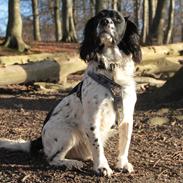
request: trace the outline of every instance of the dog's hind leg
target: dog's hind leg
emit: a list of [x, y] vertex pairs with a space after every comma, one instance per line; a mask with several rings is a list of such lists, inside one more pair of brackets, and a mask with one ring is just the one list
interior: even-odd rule
[[50, 160], [49, 163], [51, 165], [63, 167], [65, 167], [70, 170], [73, 169], [81, 169], [83, 167], [84, 163], [81, 161], [73, 159], [67, 159], [65, 158], [66, 154], [65, 156], [66, 152], [70, 151], [68, 150], [70, 149], [62, 148], [60, 151], [56, 152], [53, 158], [53, 159]]
[[80, 132], [78, 133], [77, 134], [77, 139], [80, 139], [78, 144], [75, 146], [67, 153], [66, 158], [73, 159], [77, 159], [85, 161], [89, 160], [93, 160], [91, 150], [89, 143], [89, 141], [85, 133]]
[[[79, 138], [78, 140], [76, 133], [72, 131], [74, 130], [68, 129], [66, 134], [63, 130], [65, 129], [60, 130], [60, 136], [56, 139], [50, 136], [56, 135], [50, 132], [48, 132], [44, 134], [43, 138], [44, 152], [47, 157], [48, 160], [50, 165], [65, 167], [68, 169], [74, 169], [72, 168], [80, 169], [83, 167], [83, 163], [84, 162], [73, 159], [67, 159], [67, 155], [79, 142]], [[49, 131], [48, 129], [47, 131]]]

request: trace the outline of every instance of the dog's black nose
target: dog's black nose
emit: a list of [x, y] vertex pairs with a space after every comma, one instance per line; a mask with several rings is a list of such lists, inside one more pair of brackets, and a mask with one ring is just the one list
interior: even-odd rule
[[105, 26], [109, 24], [110, 23], [109, 19], [105, 18], [103, 18], [100, 23], [101, 25]]

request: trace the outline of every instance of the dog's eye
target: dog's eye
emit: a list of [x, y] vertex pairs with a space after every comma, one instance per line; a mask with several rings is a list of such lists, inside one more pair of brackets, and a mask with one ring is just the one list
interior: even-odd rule
[[121, 19], [118, 17], [114, 17], [113, 20], [115, 23], [121, 23]]

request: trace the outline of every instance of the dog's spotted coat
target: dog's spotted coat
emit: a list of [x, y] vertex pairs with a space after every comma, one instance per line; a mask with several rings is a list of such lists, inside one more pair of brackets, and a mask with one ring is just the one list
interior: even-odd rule
[[[81, 47], [81, 57], [88, 62], [88, 66], [84, 76], [80, 90], [81, 95], [78, 97], [77, 88], [61, 101], [49, 114], [43, 127], [41, 137], [34, 141], [15, 141], [0, 139], [0, 147], [17, 150], [32, 151], [37, 151], [42, 148], [47, 158], [50, 165], [61, 166], [65, 166], [69, 169], [76, 168], [80, 169], [83, 165], [83, 160], [93, 159], [93, 168], [96, 173], [102, 175], [111, 176], [113, 172], [109, 165], [104, 152], [104, 146], [107, 139], [113, 132], [113, 126], [115, 125], [116, 113], [114, 106], [114, 98], [109, 89], [103, 86], [91, 78], [88, 74], [90, 72], [95, 74], [100, 73], [112, 80], [121, 86], [122, 103], [123, 111], [123, 119], [118, 127], [119, 131], [119, 152], [116, 167], [120, 169], [125, 169], [132, 173], [133, 167], [128, 161], [128, 156], [133, 124], [133, 115], [136, 98], [135, 83], [133, 78], [134, 68], [134, 60], [140, 60], [141, 53], [139, 48], [137, 32], [134, 25], [130, 28], [127, 26], [133, 24], [122, 17], [118, 12], [110, 10], [104, 10], [88, 21], [85, 30], [84, 40]], [[111, 71], [110, 67], [112, 62], [116, 65]]]

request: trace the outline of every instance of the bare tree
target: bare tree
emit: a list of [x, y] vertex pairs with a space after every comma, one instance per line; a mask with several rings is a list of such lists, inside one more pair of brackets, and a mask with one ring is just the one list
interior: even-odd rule
[[106, 9], [108, 6], [108, 1], [106, 0], [96, 0], [95, 7], [96, 12], [95, 10], [95, 12], [96, 14], [103, 9]]
[[165, 34], [165, 41], [163, 41], [167, 44], [170, 43], [170, 42], [172, 35], [174, 20], [174, 16], [175, 12], [174, 14], [175, 9], [174, 11], [175, 4], [175, 0], [168, 0], [170, 1], [169, 6], [169, 11], [168, 20], [168, 24]]
[[62, 0], [62, 18], [63, 26], [62, 24], [63, 28], [63, 36], [62, 41], [67, 42], [77, 42], [77, 38], [76, 33], [74, 22], [73, 15], [73, 0]]
[[82, 1], [83, 11], [84, 16], [86, 16], [86, 1], [84, 0]]
[[180, 11], [181, 23], [181, 41], [183, 41], [183, 1], [181, 0], [180, 0], [179, 4], [180, 8], [179, 7]]
[[122, 12], [122, 1], [124, 0], [118, 0], [117, 3], [117, 7], [119, 12]]
[[60, 41], [62, 37], [61, 23], [60, 12], [60, 0], [54, 0], [54, 12], [55, 26], [55, 33], [56, 41]]
[[156, 12], [150, 29], [148, 38], [150, 41], [150, 43], [156, 43], [161, 44], [163, 43], [164, 31], [163, 33], [164, 19], [165, 7], [167, 1], [165, 0], [158, 0], [157, 5]]
[[112, 9], [117, 10], [118, 10], [118, 0], [112, 0]]
[[7, 28], [5, 42], [2, 44], [6, 47], [7, 47], [11, 48], [16, 49], [21, 52], [22, 52], [28, 49], [29, 47], [25, 43], [23, 40], [22, 35], [22, 19], [20, 13], [20, 0], [9, 0], [8, 5], [8, 23]]
[[95, 15], [95, 0], [91, 0], [89, 1], [90, 9], [90, 15], [91, 17]]
[[41, 40], [40, 29], [39, 15], [38, 4], [38, 0], [32, 0], [32, 5], [33, 19], [33, 30], [34, 40], [39, 41]]
[[143, 25], [141, 38], [143, 43], [146, 43], [147, 41], [147, 37], [149, 30], [149, 9], [148, 5], [149, 5], [147, 0], [143, 0]]
[[94, 16], [95, 12], [95, 0], [90, 0], [90, 15], [91, 17]]
[[140, 5], [140, 1], [138, 0], [134, 0], [133, 3], [134, 17], [135, 15], [134, 20], [134, 21], [137, 27], [139, 27], [138, 23], [139, 19], [139, 13]]
[[153, 26], [152, 25], [153, 20], [154, 18], [157, 5], [157, 0], [148, 0], [149, 14], [149, 27]]

